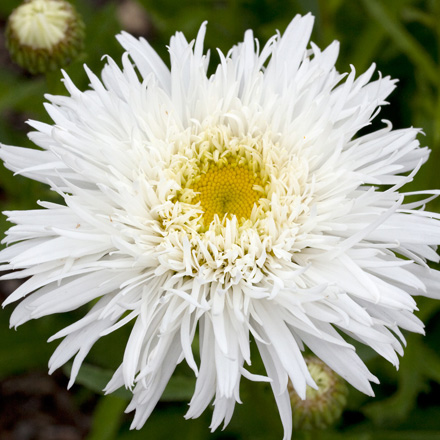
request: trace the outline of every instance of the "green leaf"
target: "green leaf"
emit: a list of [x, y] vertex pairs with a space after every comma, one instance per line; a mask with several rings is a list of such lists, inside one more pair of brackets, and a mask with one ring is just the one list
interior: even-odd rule
[[[89, 364], [83, 363], [77, 376], [76, 383], [80, 384], [101, 395], [106, 385], [110, 380], [114, 373], [113, 371]], [[181, 375], [172, 376], [160, 400], [168, 402], [189, 401], [193, 395], [195, 379], [194, 378]], [[128, 401], [131, 398], [132, 394], [128, 389], [120, 388], [111, 394]], [[64, 373], [70, 377], [71, 369], [71, 363], [63, 367]]]
[[127, 404], [126, 400], [113, 395], [107, 395], [109, 396], [104, 396], [100, 399], [93, 416], [93, 421], [91, 431], [85, 440], [111, 440], [116, 439], [124, 414], [124, 410]]
[[29, 322], [22, 326], [16, 331], [8, 327], [8, 322], [10, 313], [10, 309], [6, 310], [0, 310], [0, 380], [10, 375], [23, 373], [33, 368], [36, 369], [47, 370], [47, 366], [48, 360], [53, 350], [53, 346], [45, 342], [48, 338], [54, 332], [51, 323], [55, 320], [48, 318], [45, 322], [37, 321]]
[[[76, 378], [75, 382], [86, 387], [91, 390], [99, 394], [102, 394], [105, 387], [112, 377], [114, 373], [113, 371], [85, 363], [83, 363]], [[112, 393], [112, 395], [125, 400], [125, 401], [130, 399], [132, 394], [128, 389], [121, 388]], [[72, 365], [67, 363], [63, 368], [64, 373], [70, 377]]]
[[401, 367], [398, 373], [398, 389], [392, 396], [386, 399], [377, 401], [365, 406], [362, 410], [367, 416], [373, 420], [376, 425], [385, 426], [396, 425], [405, 421], [417, 404], [417, 398], [420, 393], [429, 389], [428, 384], [428, 380], [440, 381], [440, 358], [422, 342], [420, 335], [410, 335], [406, 352], [401, 362]]
[[194, 391], [195, 379], [181, 375], [176, 375], [171, 378], [160, 400], [169, 402], [176, 401], [189, 401], [193, 395]]

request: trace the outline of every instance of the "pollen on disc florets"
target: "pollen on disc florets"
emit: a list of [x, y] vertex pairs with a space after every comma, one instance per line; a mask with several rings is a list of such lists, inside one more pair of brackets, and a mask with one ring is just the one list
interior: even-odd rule
[[209, 225], [216, 214], [221, 220], [226, 216], [230, 217], [235, 215], [240, 222], [250, 218], [254, 205], [257, 204], [263, 193], [262, 182], [261, 178], [258, 174], [251, 171], [248, 166], [239, 163], [236, 158], [229, 158], [225, 161], [213, 162], [205, 173], [201, 174], [197, 179], [192, 189], [197, 195], [193, 202], [200, 202], [202, 208], [204, 212], [203, 217], [205, 225]]

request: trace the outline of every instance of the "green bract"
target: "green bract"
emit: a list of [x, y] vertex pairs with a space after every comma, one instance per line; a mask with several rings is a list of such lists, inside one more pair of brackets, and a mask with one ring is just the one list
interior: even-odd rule
[[293, 426], [295, 430], [301, 430], [326, 429], [338, 421], [347, 403], [347, 399], [348, 389], [344, 380], [319, 359], [314, 356], [309, 356], [305, 358], [310, 373], [319, 388], [315, 389], [308, 386], [306, 393], [306, 399], [302, 400], [289, 384], [289, 391], [293, 414]]

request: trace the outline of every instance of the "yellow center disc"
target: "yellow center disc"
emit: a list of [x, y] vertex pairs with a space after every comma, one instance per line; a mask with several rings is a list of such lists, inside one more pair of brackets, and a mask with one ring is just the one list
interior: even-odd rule
[[206, 173], [202, 174], [193, 187], [194, 192], [198, 193], [195, 202], [200, 201], [204, 212], [204, 221], [206, 225], [209, 225], [213, 219], [216, 213], [221, 221], [225, 215], [231, 216], [235, 215], [238, 220], [249, 219], [254, 205], [262, 195], [254, 186], [261, 186], [261, 179], [246, 167], [235, 163], [228, 163], [227, 165], [220, 167], [214, 164], [209, 167]]

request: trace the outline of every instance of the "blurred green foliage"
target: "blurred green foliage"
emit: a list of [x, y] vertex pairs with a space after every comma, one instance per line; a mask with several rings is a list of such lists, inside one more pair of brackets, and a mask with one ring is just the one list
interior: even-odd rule
[[[440, 35], [440, 0], [206, 0], [194, 1], [162, 0], [138, 0], [147, 15], [149, 27], [146, 37], [163, 58], [167, 57], [166, 46], [175, 30], [183, 30], [189, 40], [194, 38], [203, 20], [209, 21], [206, 45], [211, 51], [213, 62], [217, 61], [215, 47], [226, 53], [231, 46], [241, 40], [245, 29], [252, 28], [259, 39], [265, 41], [278, 29], [282, 32], [295, 14], [311, 12], [317, 17], [312, 40], [323, 48], [336, 39], [342, 43], [337, 68], [347, 72], [352, 64], [360, 74], [374, 61], [381, 73], [399, 79], [398, 88], [389, 99], [390, 105], [384, 108], [372, 127], [380, 126], [380, 119], [390, 119], [397, 128], [413, 125], [424, 129], [420, 141], [432, 149], [431, 158], [411, 185], [412, 190], [439, 187], [438, 168], [440, 161], [440, 74], [439, 65]], [[399, 372], [364, 347], [358, 347], [361, 354], [382, 384], [375, 387], [377, 398], [369, 398], [351, 389], [348, 407], [341, 422], [332, 430], [313, 434], [313, 439], [400, 440], [440, 440], [440, 315], [438, 302], [421, 298], [419, 315], [427, 325], [427, 337], [408, 335], [408, 345]], [[244, 404], [238, 406], [231, 423], [225, 431], [209, 434], [209, 410], [198, 420], [184, 421], [183, 417], [194, 385], [194, 380], [186, 367], [178, 366], [178, 373], [168, 387], [163, 399], [143, 429], [138, 432], [128, 430], [130, 417], [121, 415], [129, 393], [123, 392], [101, 398], [96, 407], [89, 440], [105, 440], [170, 439], [216, 439], [257, 440], [282, 438], [282, 430], [271, 392], [267, 386], [243, 380], [242, 397]], [[6, 55], [2, 53], [0, 75], [0, 139], [3, 143], [34, 148], [27, 139], [25, 120], [34, 119], [50, 122], [43, 108], [43, 94], [54, 91], [41, 76], [31, 77], [9, 62]], [[81, 315], [81, 310], [68, 316], [55, 316], [26, 324], [17, 332], [9, 331], [7, 323], [11, 308], [0, 311], [0, 379], [33, 368], [44, 369], [55, 344], [44, 343], [49, 336]], [[74, 4], [83, 17], [87, 28], [86, 51], [83, 58], [65, 69], [80, 89], [88, 88], [88, 80], [81, 65], [84, 61], [94, 72], [99, 72], [105, 61], [101, 58], [105, 53], [118, 60], [123, 52], [113, 36], [125, 27], [118, 18], [122, 2], [112, 1], [74, 0]], [[109, 369], [118, 365], [126, 335], [120, 333], [103, 338], [92, 351], [78, 378], [79, 383], [98, 393], [109, 377]], [[34, 208], [38, 199], [54, 199], [46, 187], [11, 174], [0, 165], [0, 210]], [[0, 5], [0, 23], [3, 27], [17, 0], [1, 0]], [[0, 236], [8, 226], [2, 216], [0, 222]], [[438, 210], [439, 202], [434, 200], [429, 209]], [[55, 93], [64, 93], [60, 82]]]

